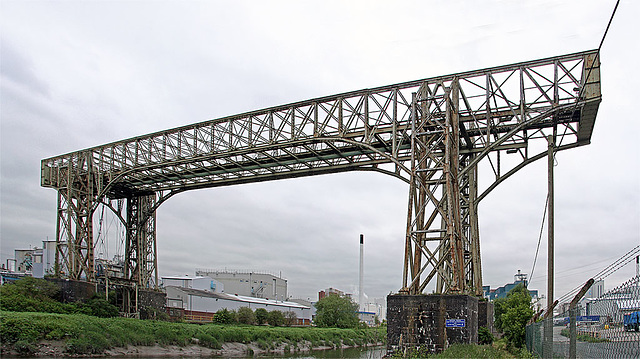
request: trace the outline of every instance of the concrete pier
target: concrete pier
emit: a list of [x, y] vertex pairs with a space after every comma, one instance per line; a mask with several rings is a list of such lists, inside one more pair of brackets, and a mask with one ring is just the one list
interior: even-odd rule
[[[388, 323], [387, 336], [387, 348], [389, 352], [419, 347], [433, 353], [439, 353], [453, 343], [469, 344], [478, 342], [478, 298], [467, 295], [405, 295], [397, 294], [387, 296], [387, 319]], [[485, 307], [483, 316], [486, 321], [488, 312]]]

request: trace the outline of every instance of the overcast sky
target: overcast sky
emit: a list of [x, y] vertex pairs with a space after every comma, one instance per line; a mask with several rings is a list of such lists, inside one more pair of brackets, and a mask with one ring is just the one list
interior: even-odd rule
[[[55, 239], [56, 191], [40, 186], [40, 160], [56, 155], [177, 126], [337, 93], [593, 49], [597, 49], [616, 1], [106, 1], [0, 1], [1, 209], [1, 261], [13, 257], [13, 249], [40, 245], [43, 238]], [[193, 274], [197, 268], [253, 269], [280, 273], [288, 279], [290, 296], [316, 299], [318, 291], [330, 286], [352, 292], [358, 283], [359, 233], [365, 233], [365, 292], [371, 297], [382, 297], [401, 288], [408, 185], [384, 174], [366, 172], [341, 174], [192, 191], [170, 198], [157, 212], [157, 243], [160, 275]], [[558, 297], [577, 286], [640, 243], [640, 129], [637, 105], [640, 2], [622, 1], [602, 49], [602, 102], [597, 117], [591, 145], [558, 153], [556, 171], [556, 292]], [[537, 161], [503, 183], [480, 204], [481, 249], [484, 284], [496, 287], [512, 281], [516, 271], [531, 272], [546, 199], [546, 161]], [[96, 254], [110, 258], [121, 248], [122, 234], [112, 216], [104, 215]], [[530, 288], [546, 292], [546, 232]], [[606, 279], [607, 290], [634, 275], [635, 265], [628, 265]]]

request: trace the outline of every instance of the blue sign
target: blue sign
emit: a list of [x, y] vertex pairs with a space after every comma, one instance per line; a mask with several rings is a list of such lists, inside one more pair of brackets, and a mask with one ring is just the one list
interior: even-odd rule
[[462, 328], [466, 326], [466, 320], [464, 319], [446, 319], [446, 321], [445, 326], [448, 328]]
[[600, 316], [598, 315], [591, 315], [587, 316], [577, 316], [577, 321], [580, 322], [599, 322], [600, 318]]

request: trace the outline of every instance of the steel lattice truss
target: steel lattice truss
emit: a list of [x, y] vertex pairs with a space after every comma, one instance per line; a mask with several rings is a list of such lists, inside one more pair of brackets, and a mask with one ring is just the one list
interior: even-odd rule
[[[111, 143], [43, 160], [41, 184], [58, 190], [58, 271], [72, 278], [94, 279], [92, 217], [98, 205], [106, 205], [117, 214], [127, 229], [127, 276], [140, 284], [150, 286], [157, 282], [157, 260], [155, 254], [155, 212], [159, 205], [173, 195], [186, 190], [358, 170], [372, 170], [396, 176], [410, 184], [403, 284], [404, 291], [420, 294], [434, 277], [439, 292], [479, 293], [482, 285], [477, 210], [477, 203], [498, 184], [522, 167], [546, 154], [546, 136], [552, 134], [557, 150], [588, 144], [601, 98], [598, 54], [596, 50], [580, 53], [345, 93], [203, 122]], [[492, 174], [492, 180], [481, 189], [478, 184], [478, 169], [486, 167]], [[510, 153], [509, 161], [500, 160], [505, 153]]]

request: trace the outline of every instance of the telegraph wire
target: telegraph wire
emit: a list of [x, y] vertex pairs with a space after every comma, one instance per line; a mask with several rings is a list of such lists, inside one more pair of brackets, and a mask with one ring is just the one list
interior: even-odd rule
[[597, 61], [599, 64], [600, 56], [600, 52], [611, 25], [619, 4], [621, 0], [617, 0], [610, 18], [599, 45], [594, 60], [588, 70], [587, 75], [584, 79], [584, 85], [580, 87], [576, 100], [576, 102], [572, 111], [574, 114], [579, 104], [586, 86], [585, 86]]
[[[634, 259], [640, 252], [640, 245], [638, 245], [612, 263], [606, 267], [601, 271], [595, 275], [593, 277], [596, 282], [604, 279], [611, 275], [626, 265]], [[558, 299], [559, 304], [568, 300], [579, 291], [583, 284], [581, 284]]]
[[530, 273], [529, 282], [531, 282], [532, 281], [535, 268], [539, 252], [540, 245], [543, 233], [544, 226], [548, 207], [549, 199], [549, 194], [547, 194], [543, 216], [542, 221], [539, 237], [536, 252], [534, 258], [533, 265]]

